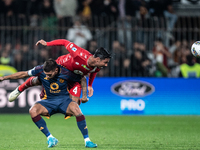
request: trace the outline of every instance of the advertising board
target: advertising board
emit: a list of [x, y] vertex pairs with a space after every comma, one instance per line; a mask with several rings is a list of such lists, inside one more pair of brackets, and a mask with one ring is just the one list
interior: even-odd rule
[[[167, 78], [95, 78], [93, 85], [94, 91], [94, 95], [90, 98], [88, 102], [80, 105], [82, 112], [86, 115], [200, 115], [200, 108], [199, 88], [200, 80], [198, 79]], [[28, 113], [29, 108], [37, 101], [41, 99], [39, 96], [41, 88], [40, 86], [33, 87], [25, 91], [20, 95], [16, 101], [12, 102], [8, 102], [7, 98], [10, 92], [14, 90], [18, 85], [23, 83], [25, 81], [21, 79], [19, 80], [13, 80], [11, 81], [7, 80], [0, 83], [0, 113]]]

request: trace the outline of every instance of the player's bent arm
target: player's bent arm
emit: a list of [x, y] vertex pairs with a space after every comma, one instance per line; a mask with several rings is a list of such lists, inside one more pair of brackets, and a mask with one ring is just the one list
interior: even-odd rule
[[29, 77], [28, 72], [29, 71], [22, 71], [20, 72], [14, 73], [14, 74], [2, 77], [3, 80], [14, 79], [20, 79], [24, 78]]
[[93, 94], [93, 90], [94, 91], [92, 87], [92, 84], [96, 76], [97, 72], [92, 72], [94, 73], [90, 73], [89, 76], [88, 90], [88, 95], [90, 98]]
[[91, 97], [92, 96], [94, 91], [92, 86], [88, 86], [88, 96]]
[[87, 94], [87, 83], [85, 75], [81, 80], [82, 96], [82, 99], [81, 97], [82, 103], [84, 103], [88, 101]]
[[71, 43], [70, 41], [63, 39], [57, 39], [59, 40], [55, 40], [48, 42], [46, 42], [47, 46], [63, 46], [67, 47], [67, 45]]

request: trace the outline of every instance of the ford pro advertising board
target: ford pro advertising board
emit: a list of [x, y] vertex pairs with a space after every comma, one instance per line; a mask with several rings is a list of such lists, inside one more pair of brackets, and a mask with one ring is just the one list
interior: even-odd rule
[[[200, 115], [200, 99], [198, 95], [199, 91], [200, 79], [192, 79], [170, 78], [95, 78], [93, 85], [94, 91], [94, 95], [90, 98], [88, 102], [80, 105], [82, 112], [86, 115]], [[7, 80], [0, 83], [0, 113], [28, 113], [29, 108], [37, 101], [40, 100], [39, 96], [41, 88], [40, 86], [30, 88], [30, 89], [23, 92], [15, 102], [8, 102], [7, 98], [10, 92], [15, 89], [18, 85], [24, 82], [24, 80], [13, 80], [11, 81]]]
[[93, 115], [148, 115], [200, 115], [200, 99], [198, 94], [199, 92], [200, 79], [193, 79], [171, 78], [99, 78], [94, 80], [93, 86], [94, 88], [94, 95], [90, 98], [89, 102], [81, 105], [81, 108], [84, 114]]

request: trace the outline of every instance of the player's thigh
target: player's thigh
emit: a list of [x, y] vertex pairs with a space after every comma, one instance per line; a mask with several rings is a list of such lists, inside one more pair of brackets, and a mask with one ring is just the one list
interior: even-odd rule
[[71, 115], [77, 116], [81, 114], [82, 114], [81, 109], [80, 109], [78, 104], [77, 103], [72, 101], [68, 106], [66, 113], [69, 114], [73, 114]]
[[77, 97], [70, 94], [70, 98], [74, 101], [78, 103], [79, 103], [79, 101], [80, 97]]
[[32, 118], [33, 117], [34, 117], [38, 115], [48, 116], [49, 114], [48, 115], [48, 110], [42, 105], [39, 103], [35, 103], [29, 110], [29, 112]]

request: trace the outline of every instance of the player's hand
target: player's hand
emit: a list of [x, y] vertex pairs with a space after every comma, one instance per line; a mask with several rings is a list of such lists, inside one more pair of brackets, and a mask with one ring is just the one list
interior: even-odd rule
[[89, 97], [93, 96], [93, 93], [94, 91], [92, 86], [88, 86], [88, 95]]
[[47, 45], [46, 41], [42, 40], [40, 40], [36, 43], [36, 47], [37, 46], [40, 44], [44, 46], [48, 46]]
[[4, 80], [4, 77], [0, 77], [0, 82]]
[[82, 103], [85, 103], [89, 101], [89, 98], [85, 97], [82, 97], [81, 100]]

